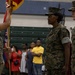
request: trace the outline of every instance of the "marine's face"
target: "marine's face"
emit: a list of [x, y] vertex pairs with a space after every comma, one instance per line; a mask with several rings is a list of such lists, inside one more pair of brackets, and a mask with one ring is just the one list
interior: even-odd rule
[[72, 10], [72, 15], [74, 21], [75, 19], [75, 10]]
[[52, 14], [53, 15], [49, 15], [48, 18], [48, 24], [52, 24], [52, 25], [57, 21], [57, 17], [56, 16]]

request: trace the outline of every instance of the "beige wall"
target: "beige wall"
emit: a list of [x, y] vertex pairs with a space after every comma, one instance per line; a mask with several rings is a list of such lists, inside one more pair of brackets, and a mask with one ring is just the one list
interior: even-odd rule
[[[52, 26], [48, 25], [47, 18], [47, 16], [39, 16], [25, 15], [12, 15], [11, 26], [17, 26], [30, 27], [50, 27]], [[65, 25], [69, 30], [71, 33], [70, 28], [71, 26], [73, 28], [75, 25], [75, 21], [71, 18], [73, 17], [66, 17], [65, 20]], [[3, 22], [3, 16], [4, 15], [0, 14], [0, 22]]]
[[[50, 25], [48, 25], [47, 20], [47, 16], [40, 16], [26, 15], [12, 15], [12, 19], [11, 26], [25, 26], [38, 27], [50, 27]], [[72, 17], [66, 17], [65, 20], [65, 26], [67, 26], [67, 28], [74, 27], [75, 25], [75, 21], [73, 21]], [[3, 22], [3, 16], [5, 15], [1, 14], [0, 15], [0, 22]]]

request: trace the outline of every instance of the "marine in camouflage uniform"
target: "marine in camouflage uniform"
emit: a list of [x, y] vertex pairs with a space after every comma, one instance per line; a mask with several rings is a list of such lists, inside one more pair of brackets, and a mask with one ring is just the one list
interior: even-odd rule
[[46, 42], [46, 51], [45, 52], [46, 56], [45, 54], [46, 58], [45, 63], [47, 71], [47, 75], [65, 75], [65, 72], [63, 68], [65, 65], [65, 51], [63, 45], [64, 44], [70, 42], [69, 35], [69, 33], [67, 29], [63, 26], [59, 24], [60, 25], [58, 25], [55, 27], [53, 27], [47, 37]]
[[73, 28], [72, 31], [72, 50], [71, 63], [71, 67], [72, 75], [75, 75], [75, 28]]
[[[47, 75], [64, 75], [63, 67], [65, 64], [65, 56], [63, 47], [62, 43], [63, 42], [67, 42], [62, 40], [64, 37], [69, 37], [68, 33], [66, 29], [61, 27], [61, 25], [57, 27], [51, 30], [51, 31], [47, 37], [46, 42], [47, 43], [46, 46], [47, 44], [46, 49], [46, 63], [45, 64], [49, 74]], [[61, 42], [61, 41], [62, 41], [62, 42]]]
[[0, 75], [1, 75], [2, 71], [4, 67], [4, 63], [3, 56], [3, 41], [1, 37], [0, 38]]
[[[6, 7], [7, 15], [5, 15], [6, 19], [5, 17], [6, 20], [2, 23], [0, 23], [0, 31], [7, 29], [10, 25], [11, 21], [11, 16], [10, 18], [12, 10], [11, 6], [7, 3], [6, 2]], [[3, 69], [4, 64], [3, 57], [3, 42], [1, 36], [0, 39], [0, 75], [1, 75], [1, 73]]]
[[[72, 40], [72, 50], [71, 63], [71, 69], [72, 75], [75, 75], [75, 27], [74, 27], [71, 32], [72, 34], [72, 38], [71, 36]], [[75, 21], [75, 1], [72, 1], [72, 7], [68, 9], [68, 10], [72, 12], [72, 16]]]

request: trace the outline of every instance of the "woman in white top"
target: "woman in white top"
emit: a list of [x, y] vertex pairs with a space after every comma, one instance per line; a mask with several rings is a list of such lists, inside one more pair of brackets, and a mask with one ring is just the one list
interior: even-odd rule
[[22, 55], [21, 59], [21, 63], [20, 68], [21, 75], [27, 75], [28, 71], [26, 65], [26, 58], [25, 60], [27, 53], [27, 44], [24, 44], [23, 47]]

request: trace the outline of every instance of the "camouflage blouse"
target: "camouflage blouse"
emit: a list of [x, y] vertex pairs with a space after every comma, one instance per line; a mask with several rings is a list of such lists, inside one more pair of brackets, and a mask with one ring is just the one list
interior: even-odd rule
[[72, 30], [72, 50], [71, 63], [71, 67], [73, 75], [75, 75], [75, 26]]
[[[63, 65], [64, 67], [65, 59], [65, 53], [64, 52], [63, 41], [65, 44], [66, 40], [68, 41], [66, 42], [69, 42], [70, 41], [68, 31], [65, 27], [63, 27], [60, 25], [55, 28], [52, 28], [52, 29], [48, 35], [46, 39], [46, 59], [45, 64], [47, 69], [62, 69]], [[67, 40], [67, 37], [69, 39]], [[66, 39], [65, 39], [65, 38], [66, 38]]]
[[0, 36], [0, 63], [4, 62], [3, 61], [3, 40]]

